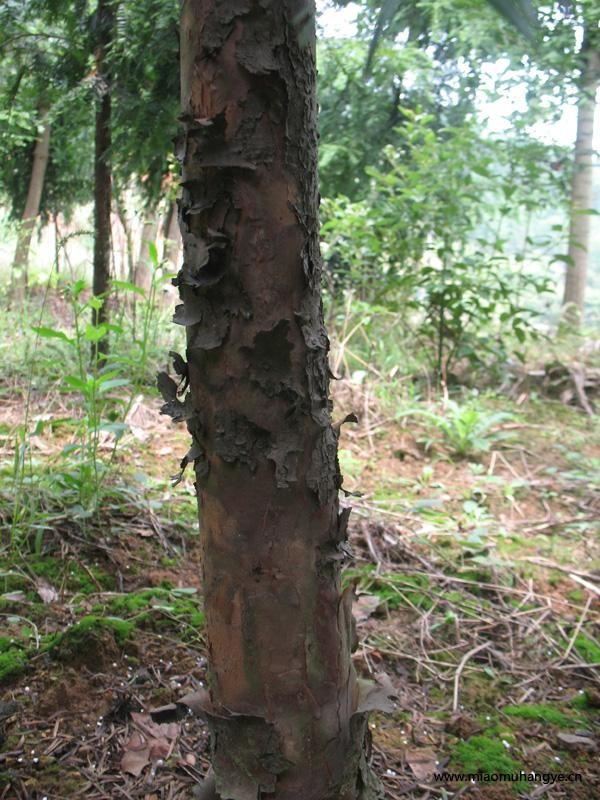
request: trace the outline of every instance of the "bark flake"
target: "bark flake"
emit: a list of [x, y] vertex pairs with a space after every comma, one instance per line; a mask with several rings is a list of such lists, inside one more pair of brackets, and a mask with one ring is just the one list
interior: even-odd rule
[[252, 473], [256, 469], [258, 461], [267, 451], [269, 442], [269, 432], [255, 424], [243, 415], [231, 410], [218, 412], [215, 417], [215, 450], [226, 463], [239, 463], [247, 465]]

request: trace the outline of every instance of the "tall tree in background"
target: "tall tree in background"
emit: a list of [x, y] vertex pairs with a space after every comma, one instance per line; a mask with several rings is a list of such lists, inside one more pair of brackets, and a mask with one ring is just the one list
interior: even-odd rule
[[581, 74], [577, 112], [577, 126], [571, 194], [568, 260], [565, 276], [564, 305], [576, 308], [579, 322], [583, 317], [588, 268], [588, 250], [590, 238], [590, 217], [593, 200], [594, 119], [596, 108], [596, 96], [600, 83], [600, 33], [598, 29], [599, 20], [595, 20], [595, 25], [585, 25], [582, 45], [580, 53], [581, 62]]
[[31, 240], [40, 209], [40, 204], [49, 155], [50, 133], [50, 124], [47, 118], [47, 109], [40, 109], [39, 131], [33, 154], [33, 158], [27, 196], [18, 234], [13, 265], [15, 286], [20, 294], [25, 292], [28, 282], [28, 263]]
[[232, 800], [252, 800], [264, 794], [279, 800], [350, 800], [382, 796], [367, 762], [367, 711], [377, 705], [374, 686], [357, 680], [352, 663], [353, 629], [350, 591], [342, 593], [340, 575], [348, 511], [339, 512], [338, 495], [341, 479], [337, 458], [338, 427], [331, 425], [327, 347], [320, 296], [314, 36], [314, 9], [311, 0], [226, 0], [188, 0], [183, 4], [181, 26], [182, 98], [185, 132], [179, 149], [184, 171], [181, 210], [184, 265], [177, 278], [182, 301], [174, 320], [187, 326], [187, 365], [179, 358], [175, 368], [189, 379], [190, 392], [182, 403], [175, 383], [163, 372], [159, 377], [167, 414], [186, 420], [194, 442], [182, 465], [194, 461], [200, 509], [204, 598], [210, 662], [210, 696], [204, 703], [212, 735], [215, 795]]
[[[111, 143], [111, 98], [110, 79], [107, 67], [107, 58], [113, 36], [114, 20], [114, 0], [99, 0], [96, 15], [96, 22], [98, 37], [95, 53], [96, 83], [99, 95], [97, 103], [95, 125], [94, 182], [94, 245], [93, 268], [93, 295], [102, 299], [101, 305], [93, 308], [93, 324], [97, 325], [108, 320], [107, 295], [110, 284], [111, 229], [111, 197], [112, 185], [110, 159]], [[108, 337], [104, 337], [92, 345], [99, 353], [106, 354], [108, 347]]]

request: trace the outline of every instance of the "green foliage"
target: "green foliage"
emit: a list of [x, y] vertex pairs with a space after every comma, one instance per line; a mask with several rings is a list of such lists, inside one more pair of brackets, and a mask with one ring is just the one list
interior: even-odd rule
[[[116, 492], [111, 477], [117, 450], [128, 428], [125, 420], [135, 398], [149, 379], [154, 380], [157, 352], [164, 353], [158, 334], [160, 318], [156, 294], [169, 276], [158, 261], [155, 248], [151, 254], [151, 283], [148, 293], [123, 281], [115, 287], [126, 296], [114, 324], [91, 325], [88, 321], [91, 309], [99, 307], [104, 300], [89, 295], [85, 281], [81, 280], [66, 290], [72, 316], [72, 331], [68, 334], [62, 328], [47, 324], [30, 326], [35, 335], [33, 349], [27, 344], [26, 358], [30, 366], [30, 393], [34, 390], [34, 373], [38, 381], [47, 375], [50, 382], [60, 381], [61, 392], [80, 399], [80, 415], [49, 423], [71, 430], [71, 440], [63, 449], [62, 453], [42, 466], [37, 460], [31, 447], [31, 437], [43, 433], [46, 423], [42, 418], [31, 427], [26, 406], [25, 421], [16, 431], [15, 454], [10, 478], [13, 489], [11, 524], [11, 542], [17, 548], [30, 539], [29, 532], [39, 527], [51, 507], [68, 508], [83, 526], [100, 512], [102, 505]], [[111, 353], [101, 366], [94, 345], [110, 335], [112, 339]], [[17, 351], [11, 351], [9, 359], [16, 357], [15, 369], [22, 368], [23, 356], [18, 347], [28, 340], [17, 335]], [[127, 302], [131, 296], [138, 298], [132, 303]]]
[[500, 424], [512, 419], [512, 415], [505, 412], [490, 412], [473, 402], [461, 405], [452, 400], [447, 400], [442, 413], [416, 408], [405, 411], [400, 416], [421, 416], [436, 429], [443, 437], [444, 442], [456, 457], [463, 458], [489, 451], [494, 444], [507, 438], [506, 432], [495, 430]]
[[[472, 366], [505, 361], [510, 350], [538, 332], [534, 325], [537, 313], [531, 302], [550, 289], [548, 277], [531, 274], [522, 268], [522, 261], [504, 252], [505, 242], [499, 232], [526, 181], [519, 168], [530, 161], [531, 151], [522, 141], [507, 159], [503, 142], [483, 139], [474, 122], [435, 132], [431, 116], [404, 110], [404, 127], [398, 130], [399, 146], [386, 148], [387, 170], [370, 169], [372, 197], [367, 201], [351, 202], [345, 198], [324, 201], [324, 250], [333, 290], [351, 284], [361, 299], [404, 314], [404, 321], [428, 348], [428, 357], [438, 376], [447, 380], [454, 363], [465, 360]], [[554, 179], [545, 173], [538, 177], [538, 196], [528, 181], [528, 208], [535, 208], [556, 188]]]

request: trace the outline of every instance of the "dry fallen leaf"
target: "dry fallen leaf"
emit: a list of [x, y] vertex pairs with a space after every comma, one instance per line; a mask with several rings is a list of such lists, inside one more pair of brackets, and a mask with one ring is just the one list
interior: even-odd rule
[[131, 712], [131, 718], [135, 726], [144, 734], [150, 738], [160, 739], [164, 738], [171, 741], [176, 740], [180, 732], [180, 725], [177, 723], [157, 723], [153, 721], [150, 715], [138, 712]]
[[360, 594], [353, 604], [353, 614], [357, 623], [365, 622], [377, 609], [381, 604], [381, 600], [377, 595], [365, 594]]
[[150, 762], [168, 758], [171, 754], [180, 732], [180, 726], [176, 723], [157, 723], [147, 714], [132, 711], [131, 717], [136, 729], [124, 746], [125, 751], [121, 760], [121, 770], [137, 777]]
[[437, 761], [437, 757], [434, 751], [430, 748], [414, 748], [406, 751], [406, 760], [416, 778], [422, 781], [429, 779], [436, 769]]
[[36, 578], [36, 592], [44, 604], [50, 604], [56, 601], [59, 596], [57, 591], [49, 582], [42, 578]]
[[129, 740], [126, 742], [124, 747], [125, 751], [122, 757], [120, 766], [122, 771], [138, 777], [146, 766], [150, 761], [150, 747], [143, 736], [139, 732], [134, 731]]

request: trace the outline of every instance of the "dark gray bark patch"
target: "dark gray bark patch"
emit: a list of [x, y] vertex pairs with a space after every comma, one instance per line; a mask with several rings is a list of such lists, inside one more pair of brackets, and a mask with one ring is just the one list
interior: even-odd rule
[[275, 465], [275, 477], [277, 487], [284, 489], [289, 488], [290, 484], [297, 481], [297, 475], [298, 457], [302, 450], [302, 446], [301, 435], [296, 427], [290, 424], [290, 430], [284, 432], [278, 436], [267, 452], [267, 456]]
[[211, 719], [212, 745], [213, 752], [212, 761], [215, 772], [217, 793], [222, 798], [234, 798], [238, 800], [256, 800], [264, 795], [275, 792], [278, 776], [287, 770], [292, 764], [282, 756], [280, 738], [273, 725], [261, 718], [255, 717], [233, 715], [229, 718], [213, 715]]
[[180, 354], [174, 351], [169, 351], [169, 356], [173, 362], [173, 367], [175, 372], [181, 379], [177, 392], [178, 396], [184, 394], [188, 387], [189, 383], [189, 373], [188, 364]]
[[183, 284], [179, 286], [180, 299], [184, 302], [176, 306], [173, 318], [173, 323], [184, 326], [190, 326], [199, 323], [202, 319], [202, 305], [199, 301], [198, 295], [194, 291], [192, 287]]
[[316, 494], [321, 507], [332, 501], [341, 486], [342, 482], [337, 456], [337, 446], [338, 438], [333, 428], [329, 425], [322, 432], [318, 438], [313, 450], [310, 467], [306, 474], [307, 486]]
[[236, 61], [250, 73], [262, 75], [279, 71], [279, 63], [276, 53], [276, 48], [282, 45], [284, 41], [280, 26], [273, 25], [271, 15], [263, 13], [256, 14], [247, 21], [245, 28], [246, 34], [243, 40], [236, 44]]
[[209, 59], [217, 54], [231, 33], [236, 19], [248, 13], [253, 4], [250, 0], [229, 0], [229, 2], [219, 4], [204, 26], [202, 33], [202, 57]]
[[193, 462], [196, 478], [196, 483], [199, 483], [207, 477], [209, 472], [209, 466], [204, 448], [199, 442], [194, 439], [190, 449], [180, 462], [180, 471], [172, 477], [172, 485], [175, 486], [179, 484], [183, 478], [186, 469], [189, 464]]
[[351, 514], [352, 509], [349, 507], [345, 507], [338, 516], [337, 535], [339, 542], [347, 540], [347, 530], [349, 518]]
[[201, 315], [201, 320], [195, 325], [190, 333], [188, 344], [188, 349], [212, 350], [220, 346], [226, 337], [230, 323], [229, 315], [222, 305], [212, 303], [207, 294], [197, 297], [197, 302]]
[[270, 397], [280, 394], [291, 388], [292, 363], [291, 356], [293, 345], [288, 339], [290, 324], [287, 319], [282, 319], [270, 330], [258, 332], [254, 338], [253, 348], [243, 347], [239, 350], [246, 357], [250, 378]]
[[217, 412], [215, 419], [215, 450], [222, 459], [229, 463], [237, 462], [248, 466], [252, 472], [256, 469], [258, 460], [265, 454], [269, 445], [269, 432], [256, 425], [243, 415], [231, 410]]
[[178, 397], [178, 384], [165, 372], [160, 372], [157, 376], [157, 387], [165, 402], [161, 408], [160, 413], [170, 416], [176, 422], [182, 422], [190, 419], [196, 414], [192, 403], [191, 397], [188, 393], [183, 402]]

